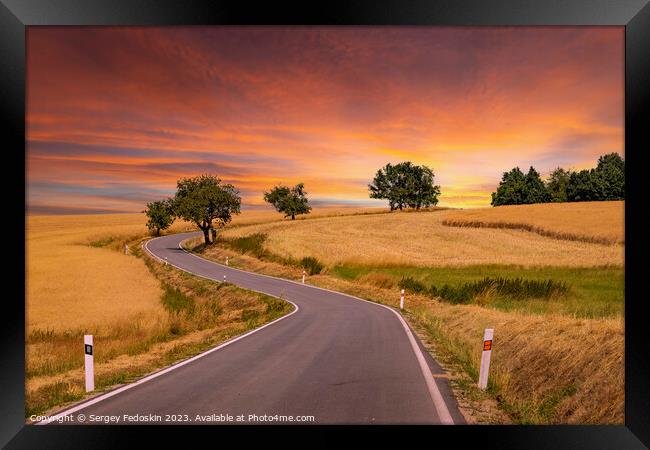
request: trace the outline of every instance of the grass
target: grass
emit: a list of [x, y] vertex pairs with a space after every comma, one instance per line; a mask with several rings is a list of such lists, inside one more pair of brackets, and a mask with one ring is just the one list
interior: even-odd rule
[[[310, 275], [319, 274], [324, 268], [324, 264], [314, 257], [304, 257], [298, 260], [294, 258], [280, 256], [266, 249], [263, 244], [267, 239], [267, 235], [263, 233], [254, 233], [256, 234], [232, 238], [225, 238], [221, 237], [218, 242], [223, 246], [234, 250], [242, 254], [246, 254], [251, 255], [259, 259], [271, 261], [290, 266], [302, 268]], [[199, 252], [205, 249], [205, 244], [196, 244], [193, 248], [194, 251]]]
[[[189, 356], [209, 347], [204, 343], [217, 342], [270, 321], [288, 312], [291, 308], [290, 304], [276, 298], [244, 290], [230, 284], [216, 283], [162, 265], [151, 260], [147, 260], [154, 275], [161, 280], [164, 293], [161, 300], [168, 314], [155, 330], [138, 328], [137, 323], [132, 327], [97, 333], [94, 337], [95, 347], [96, 384], [99, 389], [115, 384], [115, 377], [133, 378], [147, 373], [183, 357]], [[55, 405], [83, 397], [83, 354], [78, 350], [83, 334], [87, 331], [63, 332], [36, 330], [28, 337], [28, 357], [26, 415], [41, 413]]]
[[432, 286], [428, 287], [411, 277], [401, 278], [398, 284], [400, 288], [413, 292], [427, 295], [433, 298], [439, 298], [444, 301], [455, 304], [466, 304], [472, 302], [484, 304], [491, 300], [495, 296], [507, 298], [514, 300], [541, 299], [548, 300], [552, 298], [565, 297], [570, 289], [565, 283], [551, 280], [540, 281], [534, 280], [527, 280], [520, 278], [509, 279], [500, 277], [496, 278], [486, 277], [479, 281], [467, 282], [457, 285], [450, 285], [446, 284], [441, 287]]
[[[238, 218], [220, 237], [221, 245], [199, 248], [206, 256], [221, 262], [230, 255], [232, 266], [299, 281], [307, 257], [324, 266], [306, 282], [396, 307], [399, 301], [398, 283], [407, 276], [427, 288], [480, 283], [484, 278], [531, 281], [551, 280], [570, 286], [566, 296], [537, 299], [495, 295], [486, 303], [449, 304], [418, 293], [407, 294], [405, 316], [426, 331], [437, 347], [455, 359], [474, 385], [477, 378], [483, 329], [496, 328], [488, 393], [518, 423], [623, 423], [624, 397], [623, 335], [624, 247], [620, 244], [603, 244], [555, 239], [522, 230], [445, 227], [442, 222], [457, 211], [380, 214], [376, 211], [354, 215], [322, 214], [294, 221], [282, 220], [270, 214]], [[85, 330], [104, 334], [96, 345], [97, 386], [107, 386], [132, 379], [236, 334], [278, 316], [283, 303], [273, 298], [248, 297], [253, 293], [230, 291], [235, 286], [224, 284], [217, 290], [206, 281], [159, 264], [119, 253], [120, 245], [143, 230], [144, 216], [136, 223], [133, 218], [100, 216], [85, 218], [73, 217], [28, 219], [28, 354], [27, 411], [43, 411], [57, 402], [83, 397], [83, 375], [76, 345]], [[581, 210], [566, 220], [561, 214], [548, 214], [560, 230], [569, 233], [577, 217], [598, 214], [598, 208], [579, 203]], [[131, 303], [111, 303], [117, 283], [125, 283], [140, 295], [126, 296]], [[70, 314], [79, 303], [68, 303], [70, 294], [80, 302], [91, 302], [94, 313], [78, 320]], [[585, 235], [598, 235], [599, 220], [588, 217], [582, 222]], [[266, 236], [240, 241], [239, 248], [227, 246], [226, 242], [256, 234]], [[170, 313], [161, 300], [164, 294], [178, 312]], [[154, 291], [147, 292], [147, 277], [153, 280]], [[136, 243], [129, 245], [134, 255], [141, 253]], [[37, 297], [53, 285], [50, 295]], [[77, 264], [76, 270], [68, 270], [67, 264]], [[67, 289], [56, 290], [59, 280]], [[29, 285], [40, 282], [39, 290]]]
[[[417, 213], [396, 212], [388, 214], [378, 214], [314, 218], [309, 220], [276, 222], [227, 228], [222, 234], [224, 240], [249, 239], [253, 236], [267, 236], [257, 243], [259, 252], [269, 252], [287, 260], [299, 260], [305, 257], [315, 257], [327, 267], [341, 265], [443, 267], [497, 264], [528, 266], [593, 267], [607, 265], [621, 267], [624, 262], [624, 247], [620, 244], [605, 244], [557, 239], [517, 229], [458, 227], [443, 226], [444, 221], [465, 211], [437, 210]], [[602, 215], [601, 204], [596, 205], [570, 204], [579, 208], [566, 219], [566, 231], [572, 232], [577, 216], [586, 218], [582, 233], [596, 234], [603, 229], [599, 224]], [[563, 230], [564, 216], [556, 213], [553, 217], [557, 230]], [[615, 204], [611, 211], [619, 210], [622, 202], [602, 202]]]
[[[416, 288], [407, 294], [404, 314], [413, 325], [425, 330], [426, 336], [436, 344], [436, 355], [447, 354], [470, 380], [457, 384], [477, 398], [489, 394], [516, 424], [622, 424], [624, 411], [623, 318], [624, 290], [623, 245], [607, 245], [557, 240], [524, 231], [460, 229], [442, 226], [440, 218], [451, 210], [431, 213], [313, 219], [308, 226], [301, 224], [243, 227], [228, 231], [225, 239], [245, 236], [250, 232], [268, 234], [262, 245], [269, 254], [279, 251], [278, 258], [257, 259], [252, 253], [237, 256], [237, 266], [242, 269], [298, 280], [300, 271], [280, 262], [288, 255], [307, 257], [306, 248], [317, 248], [315, 256], [326, 265], [323, 273], [309, 277], [308, 283], [397, 307], [399, 300], [399, 281], [410, 276]], [[457, 252], [470, 258], [462, 264], [451, 265], [439, 264], [422, 249], [430, 249], [427, 222], [437, 215], [437, 226], [431, 228], [434, 236], [442, 228], [468, 234], [454, 242]], [[438, 301], [423, 293], [434, 287], [480, 286], [487, 277], [491, 283], [499, 279], [505, 291], [488, 296], [476, 295], [469, 304], [454, 304]], [[476, 392], [479, 369], [484, 328], [495, 328], [494, 350], [487, 392]], [[474, 246], [490, 249], [489, 236], [501, 236], [501, 250], [491, 263], [469, 264]], [[401, 263], [401, 256], [391, 259], [393, 242], [403, 242], [407, 248], [411, 238], [418, 265]], [[550, 259], [540, 257], [546, 244], [557, 249], [591, 249], [587, 252]], [[296, 233], [290, 242], [295, 245], [300, 240], [300, 251], [284, 251], [273, 236]], [[223, 260], [232, 250], [218, 245], [202, 250], [205, 257]], [[403, 220], [412, 226], [421, 226], [417, 233], [409, 234], [398, 223]], [[608, 248], [622, 254], [608, 261]], [[341, 237], [348, 249], [331, 242]], [[513, 258], [511, 252], [523, 248], [526, 252]], [[357, 251], [361, 254], [349, 260], [346, 255]], [[525, 259], [527, 264], [502, 264]], [[442, 243], [438, 253], [450, 251]], [[325, 253], [341, 250], [344, 256]], [[371, 245], [376, 232], [380, 238]], [[416, 256], [416, 247], [423, 255]]]
[[[534, 292], [514, 297], [506, 295], [493, 295], [484, 306], [507, 311], [520, 311], [532, 314], [547, 314], [551, 313], [583, 318], [613, 317], [622, 316], [624, 308], [624, 269], [617, 267], [589, 267], [585, 268], [565, 267], [539, 267], [535, 268], [516, 266], [481, 265], [464, 267], [440, 267], [432, 268], [408, 267], [335, 266], [329, 271], [332, 275], [348, 280], [377, 285], [377, 279], [380, 286], [397, 286], [402, 279], [412, 279], [411, 286], [404, 286], [408, 292], [420, 293], [431, 292], [432, 287], [439, 289], [445, 285], [455, 288], [459, 286], [480, 283], [486, 278], [515, 280], [519, 279], [531, 286], [539, 285], [542, 289], [544, 284], [549, 288], [555, 284], [568, 287], [564, 295], [532, 295]], [[477, 291], [472, 299], [476, 300]]]
[[518, 229], [523, 230], [558, 239], [606, 244], [624, 243], [624, 201], [608, 201], [606, 202], [553, 203], [528, 205], [506, 206], [460, 211], [450, 211], [446, 216], [442, 224], [447, 226], [464, 227]]
[[262, 259], [267, 253], [263, 247], [263, 244], [267, 237], [267, 235], [262, 233], [257, 233], [251, 235], [239, 237], [228, 240], [223, 240], [223, 243], [227, 246], [243, 254], [248, 253]]
[[[146, 232], [143, 219], [117, 215], [113, 216], [28, 217], [27, 243], [28, 251], [27, 277], [28, 291], [27, 301], [28, 319], [26, 341], [26, 416], [44, 412], [53, 407], [84, 397], [83, 354], [79, 350], [84, 334], [94, 334], [96, 385], [98, 390], [140, 376], [207, 347], [285, 314], [291, 309], [291, 305], [281, 300], [241, 289], [231, 284], [215, 283], [160, 264], [145, 256], [139, 245]], [[186, 224], [175, 224], [175, 231], [183, 231]], [[129, 246], [128, 256], [123, 251], [126, 242]], [[242, 311], [251, 316], [242, 321]]]

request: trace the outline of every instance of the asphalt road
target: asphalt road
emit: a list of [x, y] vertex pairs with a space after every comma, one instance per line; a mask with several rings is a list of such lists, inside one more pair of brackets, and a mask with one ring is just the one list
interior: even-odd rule
[[[426, 351], [399, 315], [389, 308], [342, 294], [295, 282], [242, 271], [202, 259], [181, 249], [178, 243], [194, 234], [185, 233], [166, 236], [149, 241], [146, 248], [153, 255], [183, 270], [219, 281], [226, 275], [227, 281], [242, 287], [286, 299], [295, 305], [294, 312], [266, 326], [190, 360], [72, 407], [53, 417], [59, 423], [81, 423], [79, 413], [86, 424], [107, 423], [119, 416], [119, 424], [150, 423], [183, 423], [228, 424], [247, 423], [386, 424], [464, 424], [441, 368]], [[301, 422], [291, 422], [289, 416]]]

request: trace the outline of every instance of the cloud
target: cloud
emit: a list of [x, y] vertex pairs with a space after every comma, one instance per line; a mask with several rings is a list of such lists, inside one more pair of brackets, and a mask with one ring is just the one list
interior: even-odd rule
[[[600, 154], [623, 150], [624, 29], [620, 27], [490, 27], [455, 28], [417, 27], [172, 27], [42, 27], [27, 30], [27, 175], [28, 203], [61, 204], [67, 199], [91, 210], [102, 210], [109, 199], [116, 208], [137, 211], [151, 194], [173, 191], [177, 178], [211, 171], [243, 189], [245, 204], [259, 205], [262, 191], [277, 183], [305, 182], [314, 200], [368, 202], [366, 185], [384, 163], [408, 160], [432, 166], [448, 203], [488, 198], [504, 171], [514, 166], [534, 165], [542, 172], [558, 165], [581, 167], [593, 165]], [[74, 186], [74, 192], [62, 190], [60, 184]]]

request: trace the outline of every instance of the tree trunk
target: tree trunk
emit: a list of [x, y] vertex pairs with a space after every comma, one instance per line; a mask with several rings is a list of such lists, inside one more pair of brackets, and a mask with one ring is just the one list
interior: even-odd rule
[[203, 229], [205, 244], [208, 245], [210, 244], [209, 235], [209, 228], [204, 228], [206, 229]]
[[291, 220], [295, 220], [295, 215], [292, 214], [291, 218], [293, 219]]

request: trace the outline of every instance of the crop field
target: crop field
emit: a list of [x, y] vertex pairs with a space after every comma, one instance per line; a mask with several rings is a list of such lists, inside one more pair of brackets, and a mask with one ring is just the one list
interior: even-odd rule
[[[196, 249], [206, 257], [221, 261], [228, 255], [232, 265], [247, 270], [299, 280], [303, 258], [311, 258], [324, 267], [308, 277], [308, 282], [397, 307], [400, 287], [406, 286], [406, 317], [424, 338], [434, 342], [435, 354], [469, 378], [453, 383], [467, 397], [481, 397], [472, 388], [477, 379], [483, 328], [495, 327], [495, 348], [492, 361], [494, 372], [488, 391], [515, 423], [623, 423], [624, 398], [624, 245], [623, 202], [551, 204], [468, 210], [438, 210], [429, 212], [313, 218], [307, 221], [279, 221], [228, 228], [222, 235], [221, 245]], [[522, 289], [520, 295], [500, 295], [495, 286], [461, 305], [432, 294], [459, 290], [463, 285], [480, 285], [492, 278]], [[464, 220], [521, 223], [523, 227], [449, 226], [443, 222]], [[557, 287], [549, 296], [538, 295], [539, 286]], [[604, 376], [611, 381], [605, 385], [593, 381]], [[595, 342], [608, 343], [596, 351]]]
[[503, 206], [492, 208], [450, 211], [445, 217], [443, 224], [449, 226], [524, 229], [532, 231], [546, 236], [570, 240], [611, 244], [624, 242], [624, 201], [609, 201], [605, 202], [551, 203], [527, 205]]
[[[142, 260], [126, 256], [116, 251], [109, 251], [99, 246], [116, 236], [144, 235], [146, 231], [145, 221], [141, 215], [90, 215], [86, 216], [27, 216], [26, 243], [26, 297], [27, 330], [54, 331], [88, 329], [113, 326], [140, 316], [142, 320], [157, 320], [153, 317], [163, 312], [160, 302], [162, 291], [157, 281], [149, 271]], [[95, 243], [96, 248], [88, 244]]]
[[[83, 354], [78, 350], [84, 334], [94, 334], [96, 346], [96, 384], [98, 389], [104, 389], [159, 368], [287, 312], [287, 303], [276, 304], [273, 298], [245, 291], [233, 286], [221, 286], [188, 276], [170, 268], [163, 269], [142, 256], [139, 242], [147, 233], [144, 216], [140, 214], [118, 215], [51, 216], [26, 216], [26, 416], [83, 397]], [[170, 231], [186, 231], [188, 224], [177, 221]], [[194, 313], [184, 316], [183, 308], [189, 305]], [[125, 242], [129, 243], [129, 255], [123, 253]]]
[[[623, 423], [623, 364], [624, 246], [622, 237], [622, 202], [504, 207], [482, 210], [434, 210], [415, 213], [388, 213], [384, 208], [324, 208], [292, 221], [273, 211], [243, 211], [220, 235], [220, 245], [197, 249], [206, 257], [221, 261], [228, 255], [234, 267], [298, 280], [301, 270], [294, 265], [309, 257], [316, 268], [307, 282], [396, 306], [400, 284], [408, 278], [406, 318], [436, 344], [436, 353], [447, 358], [471, 377], [475, 377], [480, 354], [473, 346], [486, 326], [495, 326], [494, 377], [489, 391], [500, 399], [501, 408], [519, 423]], [[97, 354], [98, 388], [105, 388], [164, 365], [273, 318], [284, 310], [270, 300], [231, 287], [221, 290], [138, 257], [140, 239], [147, 234], [143, 214], [79, 216], [27, 216], [27, 411], [40, 411], [83, 396], [82, 357], [73, 349], [85, 331], [94, 333], [104, 343]], [[488, 293], [466, 304], [453, 304], [427, 295], [450, 286], [479, 283], [487, 277], [556, 283], [569, 289], [549, 298], [509, 298]], [[525, 223], [528, 229], [444, 225], [467, 215], [472, 222], [496, 220], [498, 211], [507, 212], [507, 223]], [[604, 364], [597, 364], [593, 345], [574, 347], [576, 342], [608, 342], [599, 355]], [[168, 310], [194, 304], [200, 314], [185, 318]], [[605, 386], [591, 383], [593, 376], [608, 376], [612, 381]], [[170, 232], [193, 230], [187, 223], [176, 222]], [[551, 382], [542, 372], [550, 367], [553, 374]], [[122, 253], [124, 242], [129, 242], [131, 254]], [[529, 227], [538, 227], [559, 234], [541, 233]], [[217, 309], [212, 301], [216, 296], [223, 300]], [[566, 239], [579, 233], [587, 239]]]
[[[465, 266], [492, 264], [507, 264], [525, 266], [559, 266], [572, 267], [623, 266], [625, 248], [619, 243], [606, 244], [556, 239], [525, 230], [444, 226], [443, 221], [471, 211], [439, 210], [430, 212], [381, 214], [315, 218], [311, 220], [295, 222], [287, 221], [238, 227], [226, 230], [222, 235], [226, 238], [235, 238], [260, 233], [266, 235], [265, 248], [281, 256], [298, 259], [309, 256], [317, 258], [327, 265], [412, 266], [420, 267]], [[582, 216], [585, 220], [581, 230], [588, 235], [607, 232], [607, 228], [601, 225], [612, 221], [601, 220], [602, 210], [600, 204], [576, 205], [577, 212], [570, 214], [566, 221], [562, 214], [549, 212], [555, 222], [554, 230], [574, 232], [577, 218]], [[488, 210], [497, 213], [504, 211], [518, 217], [526, 216], [501, 207]], [[527, 219], [537, 226], [536, 215]], [[539, 224], [545, 226], [548, 220], [544, 215]], [[615, 232], [623, 226], [621, 216]], [[615, 202], [616, 214], [620, 208], [620, 202]]]

